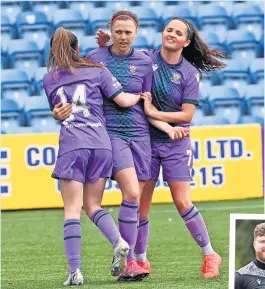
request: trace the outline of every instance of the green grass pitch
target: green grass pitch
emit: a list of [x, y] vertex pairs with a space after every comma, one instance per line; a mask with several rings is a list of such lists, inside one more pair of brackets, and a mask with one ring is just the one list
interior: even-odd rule
[[[148, 256], [152, 266], [152, 273], [144, 281], [135, 283], [118, 283], [110, 274], [110, 266], [112, 258], [112, 248], [99, 231], [88, 219], [83, 213], [81, 221], [82, 227], [82, 271], [84, 275], [85, 285], [81, 288], [90, 288], [109, 289], [114, 288], [175, 289], [228, 289], [229, 222], [229, 213], [264, 213], [264, 203], [262, 199], [252, 199], [254, 200], [212, 202], [195, 204], [201, 211], [207, 224], [213, 247], [222, 255], [224, 261], [220, 278], [213, 280], [203, 280], [200, 273], [202, 256], [198, 247], [190, 236], [182, 220], [176, 212], [173, 204], [153, 205], [150, 218], [151, 228]], [[2, 276], [1, 281], [3, 289], [55, 289], [65, 288], [62, 284], [67, 276], [67, 265], [64, 253], [62, 237], [63, 210], [36, 210], [34, 211], [2, 212]], [[118, 207], [105, 208], [111, 211], [117, 221]]]

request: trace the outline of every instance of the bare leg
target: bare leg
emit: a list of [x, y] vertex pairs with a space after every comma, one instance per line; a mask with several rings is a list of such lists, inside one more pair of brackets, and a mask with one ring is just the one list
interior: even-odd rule
[[91, 220], [100, 230], [103, 234], [110, 242], [114, 248], [114, 254], [111, 267], [111, 274], [115, 276], [119, 275], [125, 267], [126, 256], [127, 257], [129, 249], [129, 245], [122, 239], [119, 231], [112, 217], [108, 212], [101, 208], [101, 204], [106, 181], [107, 180], [102, 178], [93, 183], [86, 183], [84, 186], [84, 195], [83, 202], [86, 213]]

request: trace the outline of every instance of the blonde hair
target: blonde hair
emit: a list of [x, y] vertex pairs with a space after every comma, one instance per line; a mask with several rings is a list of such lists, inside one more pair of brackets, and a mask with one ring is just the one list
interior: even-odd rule
[[60, 26], [55, 32], [53, 36], [50, 41], [50, 50], [49, 55], [47, 61], [47, 65], [48, 71], [53, 71], [51, 72], [56, 73], [59, 69], [63, 69], [67, 71], [72, 73], [76, 73], [75, 67], [101, 67], [104, 65], [90, 61], [85, 58], [80, 57], [76, 52], [78, 45], [78, 41], [76, 36], [72, 32], [67, 30]]

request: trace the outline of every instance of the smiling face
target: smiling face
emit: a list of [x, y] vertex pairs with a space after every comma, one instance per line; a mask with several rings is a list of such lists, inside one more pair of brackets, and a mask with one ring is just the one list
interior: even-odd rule
[[256, 254], [257, 259], [264, 263], [265, 263], [265, 236], [257, 236], [254, 241], [254, 247]]
[[134, 40], [137, 33], [137, 30], [136, 25], [133, 20], [128, 19], [124, 20], [117, 20], [113, 23], [111, 28], [113, 43], [113, 50], [121, 54], [127, 54], [130, 50]]
[[187, 25], [183, 22], [177, 19], [173, 19], [175, 20], [170, 21], [165, 28], [162, 35], [162, 44], [164, 49], [172, 51], [177, 51], [181, 49], [182, 51], [182, 49], [190, 44], [190, 40], [188, 38], [188, 30]]

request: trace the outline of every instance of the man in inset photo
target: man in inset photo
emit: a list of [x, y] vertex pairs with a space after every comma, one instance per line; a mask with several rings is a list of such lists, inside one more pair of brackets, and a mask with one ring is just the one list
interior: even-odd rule
[[[235, 272], [235, 289], [265, 289], [265, 223], [261, 223], [257, 224], [254, 230], [254, 238], [253, 245], [255, 252], [256, 258], [249, 263]], [[237, 252], [242, 252], [243, 259], [246, 260], [252, 253], [252, 248], [248, 248], [248, 238], [242, 237], [250, 230], [246, 230], [251, 226], [251, 223], [246, 223], [247, 220], [240, 220], [241, 222], [237, 224]], [[237, 264], [241, 261], [237, 260]], [[242, 263], [242, 257], [241, 260]]]

